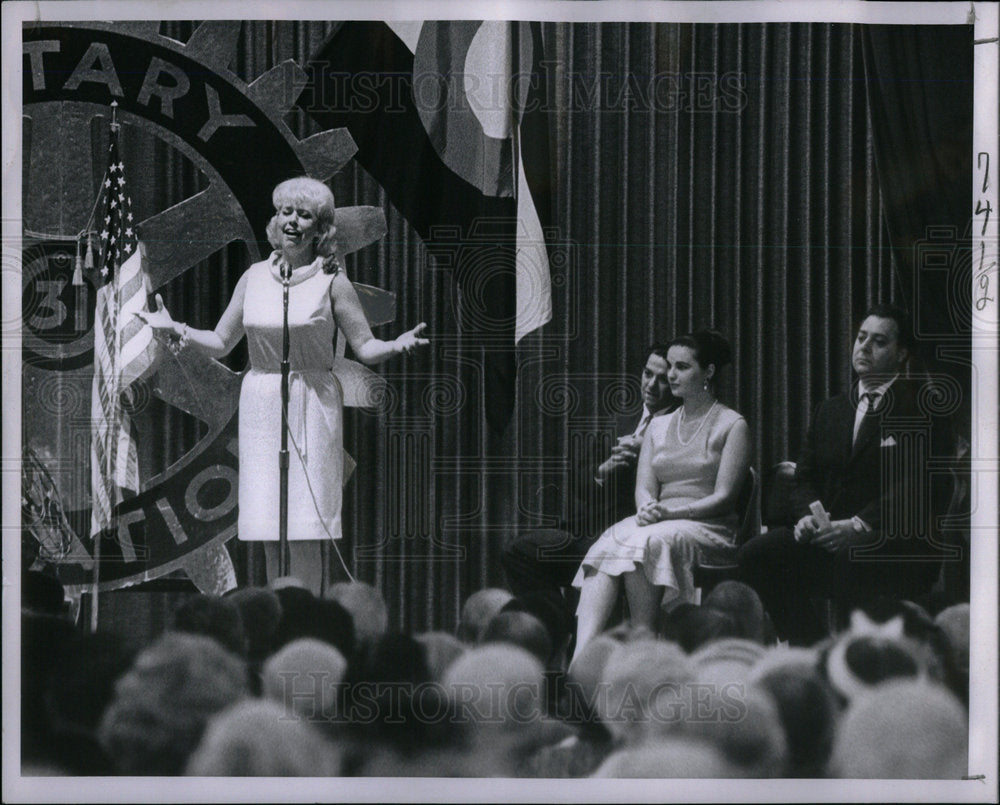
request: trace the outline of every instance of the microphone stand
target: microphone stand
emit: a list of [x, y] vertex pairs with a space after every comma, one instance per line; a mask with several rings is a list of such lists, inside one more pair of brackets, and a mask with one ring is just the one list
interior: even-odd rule
[[287, 263], [280, 268], [283, 292], [282, 354], [281, 369], [281, 439], [279, 457], [279, 576], [286, 576], [289, 572], [290, 561], [288, 541], [288, 481], [289, 465], [288, 432], [289, 380], [289, 331], [288, 316], [289, 292], [292, 270]]

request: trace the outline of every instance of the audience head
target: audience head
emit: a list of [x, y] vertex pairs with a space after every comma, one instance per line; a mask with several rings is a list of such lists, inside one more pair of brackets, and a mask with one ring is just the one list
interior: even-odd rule
[[245, 700], [216, 715], [206, 727], [203, 738], [187, 764], [187, 776], [293, 777], [320, 777], [337, 776], [341, 771], [339, 751], [308, 723], [288, 718], [286, 710], [274, 701]]
[[513, 776], [531, 753], [538, 748], [549, 733], [544, 715], [544, 667], [536, 657], [514, 645], [495, 643], [477, 647], [466, 652], [451, 665], [445, 675], [444, 688], [453, 704], [458, 719], [469, 724], [469, 749], [462, 761], [464, 772], [472, 776]]
[[490, 620], [483, 631], [480, 640], [481, 645], [500, 642], [519, 646], [534, 656], [544, 665], [548, 664], [552, 650], [548, 631], [539, 619], [529, 613], [521, 611], [501, 611]]
[[292, 588], [306, 590], [308, 589], [306, 585], [302, 580], [295, 576], [282, 576], [271, 580], [268, 585], [273, 591], [278, 592], [283, 589]]
[[687, 603], [681, 603], [673, 608], [664, 618], [662, 630], [664, 638], [677, 644], [687, 653], [692, 653], [702, 646], [715, 640], [738, 637], [740, 632], [740, 627], [730, 613], [714, 608]]
[[21, 577], [21, 601], [22, 611], [28, 611], [34, 614], [60, 617], [66, 614], [65, 592], [62, 583], [54, 577], [38, 571], [27, 570]]
[[130, 667], [135, 656], [134, 647], [116, 634], [101, 631], [94, 633], [75, 633], [63, 646], [57, 646], [51, 665], [46, 669], [44, 708], [49, 736], [46, 742], [46, 756], [69, 774], [106, 775], [114, 773], [114, 767], [97, 742], [97, 732], [101, 717], [113, 698], [115, 681]]
[[[508, 727], [515, 727], [541, 715], [542, 694], [544, 682], [544, 668], [538, 658], [520, 647], [511, 644], [493, 643], [468, 650], [451, 665], [445, 674], [444, 685], [456, 703], [465, 709], [462, 714], [476, 722], [491, 722], [502, 716]], [[491, 695], [491, 691], [498, 691], [499, 695]]]
[[277, 590], [282, 613], [274, 640], [274, 650], [279, 649], [288, 643], [301, 638], [315, 638], [330, 644], [346, 657], [352, 656], [355, 647], [354, 628], [350, 614], [336, 601], [319, 599], [306, 589], [295, 587], [284, 587]]
[[[885, 596], [876, 599], [862, 609], [852, 613], [852, 630], [877, 634], [890, 633], [916, 656], [921, 665], [933, 679], [951, 684], [957, 672], [951, 664], [946, 637], [939, 626], [924, 608], [913, 602]], [[902, 626], [900, 634], [898, 627], [900, 621]]]
[[45, 706], [46, 685], [49, 672], [59, 660], [61, 653], [77, 634], [73, 624], [61, 617], [34, 614], [27, 610], [22, 610], [21, 617], [21, 755], [25, 761], [52, 763], [50, 747], [52, 742], [51, 730]]
[[943, 609], [937, 616], [935, 621], [944, 634], [950, 651], [954, 653], [957, 667], [968, 674], [969, 668], [970, 626], [970, 605], [966, 602]]
[[783, 728], [788, 754], [786, 776], [797, 778], [817, 778], [823, 776], [826, 770], [833, 744], [838, 708], [831, 691], [816, 669], [814, 656], [808, 652], [783, 649], [772, 651], [754, 667], [749, 682], [770, 696]]
[[501, 612], [524, 612], [537, 618], [544, 626], [547, 632], [552, 651], [546, 661], [546, 665], [549, 670], [564, 670], [565, 656], [573, 626], [572, 619], [566, 607], [565, 601], [559, 593], [551, 591], [537, 591], [517, 597], [506, 603]]
[[701, 684], [720, 686], [729, 683], [743, 683], [748, 677], [754, 665], [766, 652], [759, 643], [737, 638], [727, 638], [706, 644], [692, 654], [690, 659], [696, 680]]
[[482, 633], [488, 623], [514, 596], [508, 591], [498, 588], [485, 588], [470, 595], [462, 606], [456, 637], [467, 645], [473, 645], [478, 643]]
[[965, 603], [952, 606], [939, 613], [935, 621], [942, 633], [946, 658], [946, 668], [951, 670], [952, 679], [948, 680], [949, 686], [964, 703], [968, 700], [970, 634], [969, 605]]
[[440, 684], [405, 685], [407, 684], [381, 686], [384, 695], [379, 695], [379, 687], [373, 687], [373, 697], [352, 714], [345, 731], [338, 733], [339, 738], [347, 737], [344, 775], [374, 777], [397, 776], [413, 777], [458, 776], [462, 773], [462, 759], [470, 744], [468, 724], [456, 717], [454, 706]]
[[668, 363], [672, 365], [694, 363], [695, 374], [673, 390], [678, 397], [689, 392], [699, 390], [702, 386], [715, 392], [719, 374], [722, 368], [732, 361], [732, 353], [728, 340], [719, 332], [712, 330], [701, 330], [672, 339], [668, 346]]
[[274, 587], [274, 591], [279, 601], [281, 616], [274, 637], [272, 650], [276, 650], [287, 643], [305, 636], [309, 636], [310, 624], [314, 610], [313, 606], [315, 599], [311, 592], [303, 587], [292, 585]]
[[730, 763], [739, 768], [739, 776], [753, 778], [769, 778], [781, 776], [786, 769], [786, 750], [784, 733], [776, 707], [767, 694], [744, 683], [709, 684], [698, 683], [691, 687], [692, 696], [689, 702], [689, 716], [682, 721], [681, 729], [684, 736], [692, 736], [712, 743]]
[[303, 638], [287, 644], [265, 662], [262, 672], [262, 696], [284, 705], [287, 713], [294, 713], [302, 720], [315, 723], [331, 718], [335, 712], [339, 690], [347, 669], [347, 661], [337, 649], [325, 642], [308, 638]]
[[262, 587], [246, 587], [233, 590], [224, 597], [239, 610], [246, 640], [248, 660], [260, 661], [271, 652], [275, 636], [281, 619], [282, 611], [279, 597], [273, 590]]
[[57, 723], [72, 731], [82, 733], [96, 733], [102, 714], [114, 697], [116, 680], [131, 667], [138, 651], [132, 644], [116, 633], [104, 631], [93, 632], [78, 632], [61, 648], [49, 673], [47, 703]]
[[359, 646], [371, 644], [387, 632], [389, 622], [387, 605], [380, 592], [373, 586], [364, 582], [337, 582], [328, 588], [325, 594], [326, 599], [336, 601], [351, 615], [354, 627], [355, 641]]
[[424, 649], [426, 661], [433, 680], [439, 682], [443, 679], [448, 667], [460, 656], [466, 651], [466, 647], [455, 637], [447, 632], [437, 631], [432, 631], [417, 635], [416, 640]]
[[357, 654], [354, 661], [349, 663], [347, 678], [350, 683], [405, 683], [416, 685], [432, 682], [432, 676], [423, 646], [411, 636], [397, 632], [390, 632], [381, 636]]
[[351, 754], [354, 774], [406, 774], [419, 770], [429, 754], [461, 746], [463, 740], [461, 727], [451, 715], [450, 706], [441, 686], [435, 683], [423, 645], [415, 639], [402, 633], [390, 632], [378, 638], [350, 663], [346, 680], [343, 712], [347, 720], [348, 732], [356, 748]]
[[188, 598], [174, 611], [172, 629], [177, 632], [203, 635], [214, 639], [225, 649], [240, 657], [246, 657], [247, 643], [240, 611], [230, 599], [213, 597], [202, 594], [197, 594]]
[[866, 691], [853, 700], [840, 722], [834, 747], [831, 771], [837, 777], [872, 779], [955, 779], [967, 774], [968, 728], [966, 712], [960, 702], [943, 687], [929, 682], [910, 680], [892, 680]]
[[750, 586], [740, 581], [726, 580], [715, 586], [703, 601], [703, 606], [727, 614], [735, 623], [738, 634], [733, 636], [764, 644], [765, 614], [763, 605], [759, 596]]
[[215, 714], [245, 697], [247, 693], [246, 669], [243, 662], [210, 638], [191, 634], [168, 633], [138, 655], [131, 669], [120, 678], [115, 687], [115, 698], [104, 714], [99, 730], [100, 742], [121, 773], [133, 775], [176, 775], [182, 773], [189, 754], [199, 741], [206, 723]]
[[619, 644], [607, 659], [602, 674], [596, 706], [598, 716], [618, 742], [636, 745], [652, 734], [663, 734], [674, 728], [683, 717], [681, 704], [692, 678], [690, 662], [681, 649], [672, 643], [652, 639]]
[[[853, 628], [834, 641], [826, 651], [822, 666], [830, 686], [845, 702], [849, 702], [857, 696], [872, 687], [895, 677], [916, 677], [924, 674], [925, 668], [918, 657], [902, 639], [902, 621], [894, 621], [877, 628], [866, 626], [863, 631]], [[852, 617], [855, 627], [861, 622], [856, 613]]]
[[607, 661], [619, 646], [619, 642], [607, 634], [602, 634], [587, 643], [575, 657], [567, 672], [567, 687], [570, 698], [570, 706], [574, 719], [589, 722], [597, 716], [596, 704], [601, 691], [601, 681]]
[[590, 776], [594, 778], [635, 778], [646, 779], [687, 778], [731, 778], [744, 776], [739, 768], [727, 761], [718, 749], [708, 742], [682, 737], [663, 737], [636, 747], [629, 747], [614, 753]]
[[[431, 747], [449, 744], [452, 739], [447, 730], [454, 722], [445, 718], [444, 697], [434, 688], [432, 675], [423, 646], [415, 639], [402, 633], [388, 632], [361, 649], [349, 664], [343, 690], [343, 717], [347, 719], [348, 733], [361, 754], [352, 753], [352, 762], [368, 763], [370, 759], [363, 758], [365, 747], [373, 745], [381, 747], [392, 757], [409, 757]], [[433, 718], [423, 716], [425, 712], [435, 714]]]

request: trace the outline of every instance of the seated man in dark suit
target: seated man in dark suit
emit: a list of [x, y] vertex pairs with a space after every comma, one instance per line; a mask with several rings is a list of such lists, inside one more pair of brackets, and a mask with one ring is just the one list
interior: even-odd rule
[[859, 381], [849, 390], [821, 403], [816, 410], [796, 469], [790, 507], [798, 521], [793, 528], [778, 528], [749, 541], [736, 555], [744, 580], [757, 590], [781, 637], [796, 645], [810, 645], [825, 636], [824, 622], [812, 608], [811, 598], [830, 597], [843, 609], [855, 608], [883, 594], [909, 598], [928, 591], [940, 567], [941, 551], [934, 532], [935, 516], [943, 513], [941, 494], [949, 490], [940, 475], [933, 484], [929, 461], [949, 458], [951, 447], [948, 425], [927, 409], [932, 390], [925, 381], [905, 377], [905, 368], [914, 348], [907, 312], [887, 304], [870, 308], [860, 327], [852, 351], [852, 365]]
[[621, 418], [618, 424], [619, 438], [608, 456], [597, 456], [582, 464], [572, 481], [573, 495], [568, 519], [557, 528], [535, 531], [518, 538], [504, 548], [502, 560], [509, 587], [516, 596], [521, 597], [529, 593], [545, 591], [561, 595], [561, 589], [569, 585], [590, 545], [610, 525], [635, 512], [635, 484], [638, 455], [644, 434], [652, 418], [668, 412], [678, 404], [670, 393], [667, 378], [666, 346], [654, 345], [649, 348], [641, 379], [643, 409]]

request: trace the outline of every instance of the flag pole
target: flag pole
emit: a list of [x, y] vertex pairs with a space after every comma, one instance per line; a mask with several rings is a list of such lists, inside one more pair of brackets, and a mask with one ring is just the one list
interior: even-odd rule
[[[114, 511], [117, 483], [116, 484], [118, 408], [119, 404], [117, 367], [120, 348], [120, 339], [118, 323], [120, 312], [119, 281], [118, 273], [116, 269], [111, 277], [113, 297], [113, 322], [114, 343], [111, 351], [112, 367], [111, 377], [112, 391], [110, 398], [112, 402], [112, 417], [108, 431], [110, 435], [106, 455], [106, 471], [105, 478], [111, 478], [110, 520], [114, 522]], [[92, 605], [90, 623], [91, 631], [95, 633], [98, 627], [99, 609], [99, 592], [101, 557], [101, 540], [102, 528], [94, 536], [93, 556], [94, 566], [92, 579], [91, 600]], [[119, 130], [117, 119], [117, 101], [112, 101], [111, 110], [110, 137], [116, 137]]]

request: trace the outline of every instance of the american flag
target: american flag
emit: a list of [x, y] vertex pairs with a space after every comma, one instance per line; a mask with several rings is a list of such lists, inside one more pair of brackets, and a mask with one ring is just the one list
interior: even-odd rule
[[151, 328], [132, 314], [147, 309], [148, 283], [123, 163], [120, 153], [120, 126], [112, 121], [107, 168], [101, 188], [104, 214], [101, 233], [102, 257], [99, 273], [94, 332], [94, 374], [92, 390], [92, 429], [91, 452], [92, 506], [91, 537], [112, 526], [113, 507], [121, 500], [121, 489], [139, 490], [137, 453], [130, 416], [122, 405], [122, 397], [131, 394], [131, 385], [153, 370], [158, 352]]

